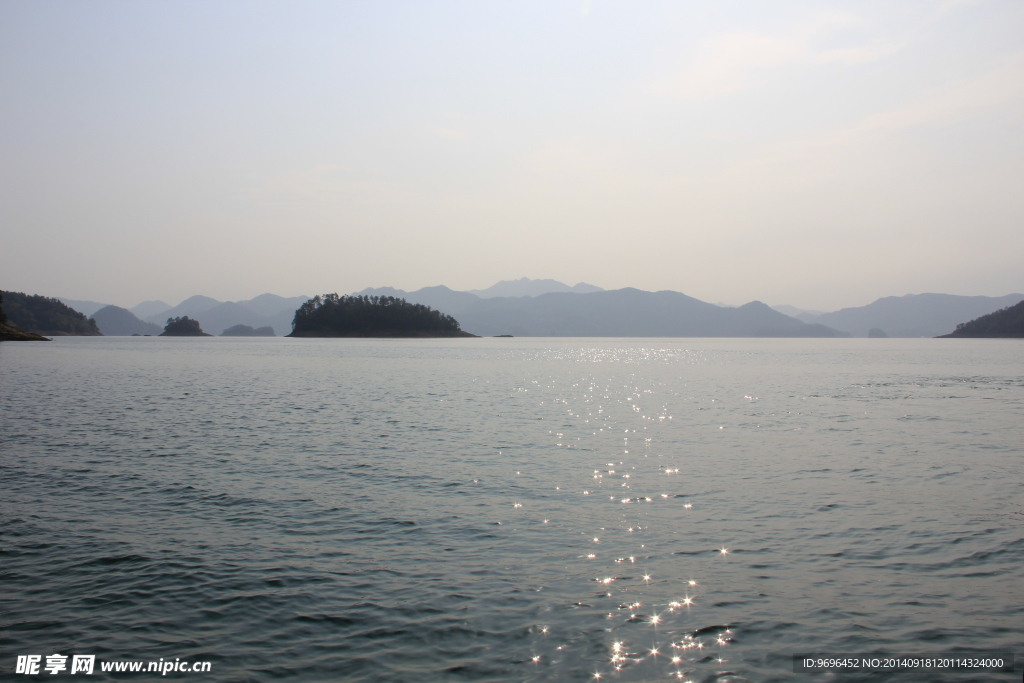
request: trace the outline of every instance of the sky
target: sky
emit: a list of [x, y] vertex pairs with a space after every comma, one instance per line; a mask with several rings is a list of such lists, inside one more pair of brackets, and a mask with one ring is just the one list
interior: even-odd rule
[[194, 294], [239, 301], [266, 292], [290, 296], [378, 287], [478, 289], [523, 276], [650, 290], [674, 289], [706, 301], [740, 304], [753, 300], [830, 311], [887, 296], [929, 292], [997, 296], [1024, 289], [1024, 2], [911, 0], [898, 2], [581, 0], [198, 1], [2, 0], [0, 9], [0, 288], [129, 306], [150, 298], [174, 303]]

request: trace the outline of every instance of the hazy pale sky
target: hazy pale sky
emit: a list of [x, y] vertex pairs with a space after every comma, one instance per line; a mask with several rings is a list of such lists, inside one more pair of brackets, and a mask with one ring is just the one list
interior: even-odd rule
[[672, 289], [709, 301], [739, 304], [753, 299], [826, 310], [865, 304], [881, 296], [926, 292], [1000, 295], [1024, 289], [1024, 1], [753, 2], [559, 1], [204, 2], [4, 0], [0, 10], [0, 288], [126, 305], [157, 297], [173, 304], [194, 293], [238, 301], [267, 291], [287, 296], [388, 285], [410, 290], [437, 283], [468, 290], [523, 276], [613, 288]]

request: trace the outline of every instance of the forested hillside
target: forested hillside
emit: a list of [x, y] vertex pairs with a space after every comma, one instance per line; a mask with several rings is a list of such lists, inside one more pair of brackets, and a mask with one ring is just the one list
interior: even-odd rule
[[1024, 338], [1024, 300], [1014, 305], [958, 325], [954, 332], [942, 336], [947, 338], [952, 337], [981, 337], [1004, 338]]
[[0, 293], [3, 298], [3, 307], [10, 324], [26, 331], [41, 335], [52, 336], [101, 336], [102, 334], [94, 321], [55, 298], [29, 294], [5, 291]]

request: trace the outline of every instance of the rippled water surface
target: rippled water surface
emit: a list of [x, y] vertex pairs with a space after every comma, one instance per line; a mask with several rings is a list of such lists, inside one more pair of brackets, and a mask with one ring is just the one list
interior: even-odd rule
[[1021, 680], [1017, 673], [796, 674], [791, 655], [802, 652], [894, 653], [1024, 652], [1024, 344], [1016, 340], [570, 340], [532, 339], [380, 340], [60, 338], [50, 343], [0, 344], [0, 670], [10, 673], [17, 653], [94, 653], [100, 659], [209, 659], [212, 673], [168, 676], [198, 680], [407, 681], [630, 681]]

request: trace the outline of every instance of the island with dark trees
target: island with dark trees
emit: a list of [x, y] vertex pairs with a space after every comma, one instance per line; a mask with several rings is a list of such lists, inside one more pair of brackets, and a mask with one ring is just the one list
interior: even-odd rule
[[421, 304], [412, 304], [403, 299], [390, 296], [349, 296], [333, 293], [314, 297], [301, 305], [294, 315], [292, 332], [288, 337], [374, 337], [378, 338], [431, 337], [473, 337], [477, 336], [462, 330], [459, 322], [455, 318]]
[[89, 318], [55, 298], [38, 295], [30, 295], [20, 292], [2, 291], [3, 307], [7, 317], [7, 324], [19, 329], [36, 335], [55, 336], [103, 336], [94, 319]]
[[1016, 304], [982, 316], [965, 323], [958, 324], [952, 333], [940, 336], [939, 338], [1024, 338], [1024, 300]]
[[251, 326], [243, 324], [238, 324], [224, 330], [220, 336], [246, 336], [251, 337], [255, 336], [268, 337], [273, 337], [276, 335], [272, 326], [266, 326], [255, 328]]
[[192, 319], [187, 316], [168, 318], [164, 331], [158, 336], [189, 336], [193, 337], [202, 336], [213, 336], [202, 331], [199, 321]]

